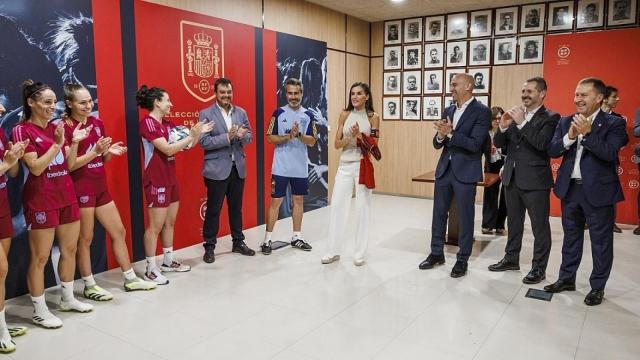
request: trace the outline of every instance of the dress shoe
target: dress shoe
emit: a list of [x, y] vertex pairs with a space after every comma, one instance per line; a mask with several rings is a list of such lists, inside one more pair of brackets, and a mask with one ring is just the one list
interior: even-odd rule
[[498, 263], [491, 265], [487, 268], [490, 270], [488, 271], [499, 272], [510, 270], [520, 270], [519, 264], [514, 262], [507, 261], [507, 260], [503, 258], [503, 259], [498, 262]]
[[240, 242], [236, 244], [235, 242], [232, 248], [232, 252], [236, 253], [240, 253], [242, 255], [249, 256], [253, 256], [255, 255], [255, 251], [247, 246], [243, 241]]
[[637, 228], [633, 230], [633, 234], [636, 235], [640, 235], [640, 226], [637, 227]]
[[539, 283], [546, 278], [546, 276], [545, 271], [544, 271], [540, 269], [534, 268], [522, 279], [523, 283], [528, 284], [537, 284]]
[[206, 249], [205, 247], [205, 252], [203, 257], [203, 261], [206, 263], [211, 263], [215, 262], [214, 248], [207, 247]]
[[436, 255], [430, 254], [426, 259], [419, 264], [419, 269], [423, 270], [427, 269], [431, 269], [436, 265], [441, 265], [445, 263], [445, 260], [444, 255]]
[[321, 263], [324, 264], [330, 264], [332, 263], [340, 260], [340, 255], [326, 255], [321, 259]]
[[468, 264], [467, 262], [458, 260], [455, 264], [453, 268], [452, 267], [451, 276], [453, 278], [458, 278], [463, 276], [467, 273]]
[[555, 283], [548, 285], [544, 287], [544, 291], [552, 293], [558, 293], [564, 291], [574, 291], [576, 290], [575, 286], [575, 282], [572, 281], [559, 279]]
[[505, 235], [505, 229], [496, 229], [495, 232], [496, 235]]
[[481, 234], [493, 234], [493, 233], [492, 229], [486, 228], [482, 228], [481, 232], [483, 233]]
[[584, 303], [589, 306], [593, 306], [601, 304], [603, 300], [604, 294], [604, 290], [602, 289], [592, 289], [586, 296], [584, 300]]
[[622, 233], [622, 230], [621, 229], [618, 225], [614, 223], [613, 228], [613, 232], [616, 233]]

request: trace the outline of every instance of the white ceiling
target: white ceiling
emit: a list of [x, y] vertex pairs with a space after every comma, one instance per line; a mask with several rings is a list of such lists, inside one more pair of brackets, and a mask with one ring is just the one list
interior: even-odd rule
[[310, 2], [371, 22], [420, 16], [459, 12], [500, 7], [545, 2], [542, 0], [521, 0], [517, 1], [509, 0], [405, 0], [399, 3], [393, 3], [389, 0], [306, 0]]

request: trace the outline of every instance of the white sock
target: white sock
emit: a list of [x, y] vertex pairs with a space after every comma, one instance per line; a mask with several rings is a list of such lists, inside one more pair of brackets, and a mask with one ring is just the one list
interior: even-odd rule
[[296, 239], [302, 239], [301, 235], [301, 231], [294, 231], [293, 233], [294, 235], [292, 236]]
[[61, 285], [62, 301], [71, 301], [75, 298], [73, 293], [74, 287], [73, 288], [74, 283], [73, 281], [69, 282], [65, 282], [61, 281]]
[[133, 280], [137, 278], [137, 276], [134, 271], [133, 268], [128, 269], [130, 270], [124, 271], [123, 270], [123, 274], [125, 278], [125, 280]]
[[32, 304], [33, 302], [35, 313], [37, 314], [41, 314], [47, 312], [49, 312], [49, 310], [46, 303], [45, 296], [43, 293], [41, 296], [35, 297], [31, 296]]
[[147, 265], [147, 272], [150, 272], [157, 267], [156, 261], [155, 260], [155, 256], [150, 256], [152, 257], [146, 257]]
[[163, 260], [163, 264], [168, 265], [172, 264], [173, 260], [174, 262], [173, 253], [173, 247], [166, 247], [168, 248], [163, 248], [164, 259]]
[[272, 232], [265, 232], [265, 236], [264, 241], [265, 244], [271, 241], [272, 237]]
[[88, 275], [90, 276], [82, 277], [82, 279], [84, 282], [85, 287], [89, 287], [97, 285], [94, 279], [92, 274]]
[[5, 309], [3, 308], [0, 312], [0, 340], [5, 341], [3, 342], [10, 341], [11, 339], [5, 319]]

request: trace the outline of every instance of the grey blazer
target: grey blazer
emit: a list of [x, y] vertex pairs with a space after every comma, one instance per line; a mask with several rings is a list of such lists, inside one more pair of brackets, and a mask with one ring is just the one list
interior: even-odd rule
[[252, 132], [248, 118], [245, 110], [239, 107], [234, 105], [231, 111], [232, 124], [245, 127], [249, 130], [242, 139], [235, 138], [230, 142], [227, 135], [229, 130], [219, 107], [215, 104], [199, 112], [199, 122], [214, 122], [215, 126], [211, 132], [202, 135], [199, 142], [200, 146], [204, 149], [204, 163], [202, 173], [203, 177], [214, 180], [224, 180], [228, 178], [231, 172], [232, 166], [232, 153], [235, 160], [235, 164], [240, 178], [246, 178], [246, 172], [244, 146], [252, 142]]

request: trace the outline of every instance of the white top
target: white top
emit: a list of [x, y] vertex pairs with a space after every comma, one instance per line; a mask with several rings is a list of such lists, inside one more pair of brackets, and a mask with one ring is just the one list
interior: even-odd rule
[[[230, 107], [229, 112], [228, 112], [217, 103], [216, 103], [222, 115], [228, 130], [229, 131], [231, 130], [232, 126], [232, 120], [231, 113], [233, 110], [233, 106]], [[232, 157], [232, 161], [235, 161], [235, 157], [233, 153], [234, 152], [231, 153]]]
[[[576, 156], [571, 176], [572, 179], [581, 179], [582, 177], [581, 175], [580, 162], [583, 151], [583, 147], [581, 143], [583, 136], [581, 134], [576, 137], [578, 138], [573, 140], [569, 139], [568, 132], [563, 138], [563, 143], [566, 149], [569, 149], [576, 141], [578, 142]], [[600, 111], [600, 108], [590, 116], [588, 118], [591, 123], [593, 123], [593, 121], [597, 116]]]
[[[362, 134], [371, 135], [371, 126], [366, 110], [359, 111], [353, 110], [349, 114], [344, 123], [342, 131], [345, 138], [349, 136], [350, 128], [357, 123]], [[352, 138], [343, 148], [340, 158], [340, 162], [353, 162], [360, 161], [361, 157], [361, 151], [357, 146], [357, 142], [356, 138]]]

